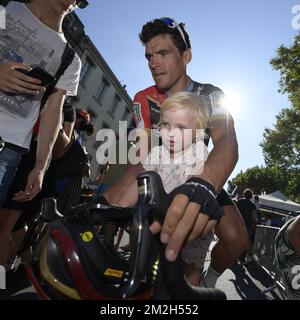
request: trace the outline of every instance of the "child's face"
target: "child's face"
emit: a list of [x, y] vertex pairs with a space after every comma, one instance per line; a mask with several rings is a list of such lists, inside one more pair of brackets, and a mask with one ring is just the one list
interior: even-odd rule
[[196, 116], [194, 112], [188, 108], [181, 109], [177, 109], [169, 110], [164, 111], [161, 117], [161, 122], [160, 133], [162, 140], [163, 144], [169, 149], [171, 153], [181, 151], [188, 147], [192, 144], [196, 134], [197, 125], [196, 124]]

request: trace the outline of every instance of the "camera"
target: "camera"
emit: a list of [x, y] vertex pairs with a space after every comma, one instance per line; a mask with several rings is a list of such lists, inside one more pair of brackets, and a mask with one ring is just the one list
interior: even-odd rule
[[80, 124], [78, 129], [81, 131], [85, 131], [87, 135], [92, 135], [94, 131], [95, 127], [94, 128], [94, 124], [90, 123], [91, 122], [88, 123], [84, 121], [83, 120]]

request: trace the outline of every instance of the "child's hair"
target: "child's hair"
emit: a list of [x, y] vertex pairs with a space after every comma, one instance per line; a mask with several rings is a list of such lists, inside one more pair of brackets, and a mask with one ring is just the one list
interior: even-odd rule
[[204, 99], [200, 96], [196, 94], [189, 92], [177, 92], [166, 99], [163, 103], [161, 107], [161, 118], [165, 110], [176, 110], [188, 108], [195, 112], [196, 119], [197, 125], [197, 129], [206, 129], [209, 119], [209, 109]]

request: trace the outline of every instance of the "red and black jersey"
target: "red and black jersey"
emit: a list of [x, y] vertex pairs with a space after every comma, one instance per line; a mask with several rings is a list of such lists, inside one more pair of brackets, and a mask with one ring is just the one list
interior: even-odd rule
[[[160, 115], [160, 109], [163, 102], [167, 97], [167, 95], [159, 91], [156, 86], [151, 86], [137, 93], [134, 98], [133, 107], [133, 117], [136, 128], [142, 128], [159, 129]], [[220, 89], [210, 84], [201, 84], [192, 80], [191, 81], [186, 91], [200, 95], [207, 103], [210, 114], [210, 123], [214, 120], [226, 118], [230, 116], [228, 112], [223, 106], [224, 94]], [[232, 205], [231, 199], [224, 189], [218, 194], [217, 200], [221, 206]], [[209, 126], [206, 130], [208, 138], [204, 143], [208, 144], [209, 136]]]
[[134, 104], [133, 117], [136, 128], [152, 128], [157, 126], [160, 120], [160, 111], [161, 105], [167, 96], [164, 94], [159, 92], [156, 86], [152, 86], [144, 90], [137, 93], [134, 98]]
[[[151, 86], [142, 91], [138, 92], [134, 97], [133, 112], [133, 117], [136, 128], [152, 128], [157, 129], [159, 124], [160, 116], [160, 109], [163, 102], [167, 97], [167, 95], [159, 91], [156, 86]], [[201, 84], [194, 81], [191, 81], [186, 91], [192, 92], [199, 95], [204, 98], [207, 103], [210, 113], [210, 122], [217, 118], [228, 117], [228, 111], [224, 108], [222, 104], [224, 97], [224, 93], [218, 88], [210, 84]]]

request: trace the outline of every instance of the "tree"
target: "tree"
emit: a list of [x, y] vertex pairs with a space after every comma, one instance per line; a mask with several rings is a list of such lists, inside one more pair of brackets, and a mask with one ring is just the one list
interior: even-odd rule
[[300, 32], [295, 38], [293, 45], [289, 48], [287, 48], [282, 45], [277, 50], [277, 56], [270, 61], [270, 62], [274, 69], [280, 71], [281, 77], [279, 83], [280, 87], [279, 92], [282, 92], [283, 94], [287, 93], [290, 101], [292, 102], [293, 107], [299, 110], [300, 108]]
[[261, 144], [266, 164], [270, 166], [278, 166], [285, 170], [295, 170], [299, 169], [300, 163], [300, 33], [295, 38], [293, 45], [289, 48], [287, 48], [282, 45], [277, 50], [277, 56], [270, 61], [270, 62], [274, 69], [280, 71], [280, 79], [279, 83], [280, 87], [279, 91], [283, 93], [287, 93], [292, 105], [290, 108], [283, 109], [276, 118], [275, 128], [273, 129], [266, 128], [263, 136], [263, 140]]
[[283, 93], [287, 93], [292, 107], [283, 109], [276, 118], [276, 123], [273, 129], [266, 128], [263, 135], [263, 140], [261, 144], [265, 160], [267, 166], [281, 172], [280, 176], [284, 177], [286, 184], [282, 190], [292, 199], [300, 201], [300, 33], [295, 38], [293, 45], [289, 48], [282, 46], [277, 50], [277, 56], [270, 61], [274, 69], [280, 71], [279, 91]]
[[280, 71], [279, 91], [288, 96], [291, 103], [291, 107], [283, 109], [276, 117], [276, 122], [274, 128], [266, 128], [263, 135], [263, 140], [261, 144], [266, 165], [266, 167], [254, 167], [238, 174], [235, 178], [228, 182], [229, 192], [233, 191], [235, 185], [240, 185], [243, 187], [250, 187], [254, 192], [258, 194], [265, 190], [268, 193], [279, 190], [285, 193], [290, 199], [300, 202], [300, 33], [295, 38], [294, 42], [290, 48], [282, 46], [277, 50], [277, 55], [270, 62], [274, 69]]
[[268, 166], [272, 166], [279, 167], [286, 171], [289, 170], [299, 170], [300, 166], [300, 108], [298, 109], [291, 107], [282, 110], [279, 115], [276, 116], [276, 121], [275, 128], [273, 129], [266, 128], [263, 135], [263, 140], [261, 144], [265, 161]]
[[240, 186], [242, 189], [249, 188], [256, 194], [261, 194], [264, 190], [267, 194], [277, 190], [281, 190], [285, 192], [288, 182], [284, 177], [281, 170], [274, 167], [255, 166], [246, 170], [245, 172], [241, 171], [236, 177], [228, 181], [228, 192], [232, 193], [236, 185]]

